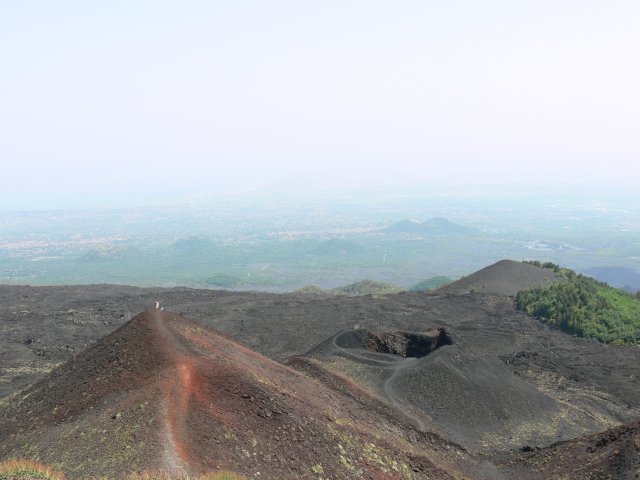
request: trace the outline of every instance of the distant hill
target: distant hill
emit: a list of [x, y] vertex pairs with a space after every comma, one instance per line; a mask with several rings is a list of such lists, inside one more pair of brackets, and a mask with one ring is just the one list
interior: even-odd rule
[[300, 293], [301, 294], [330, 294], [334, 295], [337, 293], [330, 290], [319, 287], [315, 285], [307, 285], [305, 286], [294, 290], [294, 294]]
[[186, 254], [211, 250], [213, 250], [216, 246], [215, 242], [208, 238], [203, 236], [192, 236], [179, 239], [170, 244], [170, 249], [176, 253], [182, 254]]
[[636, 293], [640, 288], [640, 273], [631, 268], [619, 266], [608, 266], [606, 267], [595, 267], [587, 269], [583, 273], [593, 277], [597, 280], [607, 282], [610, 286], [626, 290], [632, 293]]
[[479, 231], [473, 227], [463, 226], [452, 222], [441, 217], [437, 217], [427, 221], [422, 224], [426, 231], [427, 232], [433, 234], [440, 234], [455, 233], [463, 235], [474, 235], [479, 233]]
[[422, 291], [434, 289], [438, 288], [448, 283], [452, 282], [452, 280], [445, 276], [436, 276], [422, 281], [416, 284], [409, 288], [410, 291]]
[[444, 235], [448, 234], [476, 236], [480, 231], [472, 227], [459, 225], [443, 218], [437, 217], [422, 223], [414, 219], [408, 220], [402, 220], [383, 230], [388, 233], [405, 233], [431, 235]]
[[502, 295], [515, 296], [521, 290], [541, 285], [551, 285], [555, 280], [559, 283], [566, 282], [566, 278], [547, 269], [524, 263], [511, 260], [502, 260], [498, 262], [451, 283], [437, 289], [436, 293], [451, 294], [458, 294], [472, 292]]
[[414, 219], [406, 219], [398, 222], [383, 230], [386, 232], [391, 233], [424, 233], [423, 224], [418, 221]]
[[397, 293], [403, 291], [403, 289], [392, 284], [381, 282], [377, 282], [367, 279], [344, 286], [331, 289], [324, 289], [314, 285], [308, 285], [294, 291], [293, 293], [312, 294], [318, 294], [341, 295], [349, 296], [370, 295]]
[[332, 289], [331, 291], [352, 296], [372, 294], [381, 294], [398, 293], [404, 290], [394, 285], [382, 282], [376, 282], [365, 278], [364, 280], [345, 286]]
[[126, 246], [113, 247], [111, 246], [99, 246], [92, 249], [78, 259], [83, 262], [93, 262], [116, 261], [129, 261], [142, 258], [143, 254], [138, 250], [132, 247]]

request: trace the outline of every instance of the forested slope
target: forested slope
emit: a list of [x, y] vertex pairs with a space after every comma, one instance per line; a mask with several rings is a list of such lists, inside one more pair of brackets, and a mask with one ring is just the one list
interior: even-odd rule
[[542, 286], [520, 291], [516, 297], [518, 309], [540, 317], [564, 331], [588, 338], [596, 339], [604, 343], [636, 345], [640, 342], [640, 301], [638, 296], [619, 289], [611, 288], [607, 283], [601, 282], [568, 269], [564, 269], [550, 262], [542, 264], [538, 261], [529, 263], [549, 269], [566, 277], [568, 281], [547, 286]]

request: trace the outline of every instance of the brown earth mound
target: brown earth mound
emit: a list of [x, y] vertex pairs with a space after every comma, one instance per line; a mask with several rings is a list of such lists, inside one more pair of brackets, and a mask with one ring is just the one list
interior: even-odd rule
[[502, 260], [498, 262], [451, 283], [443, 286], [434, 291], [440, 294], [460, 294], [474, 292], [496, 295], [515, 296], [518, 291], [540, 285], [550, 285], [556, 280], [559, 284], [567, 280], [550, 270], [511, 260]]
[[525, 448], [519, 458], [515, 460], [513, 458], [499, 462], [507, 468], [513, 478], [528, 480], [543, 478], [586, 479], [601, 479], [624, 480], [638, 478], [640, 474], [640, 422], [636, 421], [571, 441], [559, 442], [549, 447], [542, 449]]
[[478, 464], [457, 447], [433, 435], [418, 432], [402, 419], [391, 416], [392, 408], [346, 382], [336, 390], [259, 355], [221, 333], [183, 317], [164, 311], [147, 310], [113, 333], [72, 358], [23, 391], [0, 402], [0, 460], [15, 457], [34, 458], [62, 469], [71, 480], [103, 475], [117, 478], [126, 472], [152, 468], [195, 474], [222, 468], [253, 478], [280, 479], [360, 478], [389, 479], [458, 478], [462, 467], [473, 470]]

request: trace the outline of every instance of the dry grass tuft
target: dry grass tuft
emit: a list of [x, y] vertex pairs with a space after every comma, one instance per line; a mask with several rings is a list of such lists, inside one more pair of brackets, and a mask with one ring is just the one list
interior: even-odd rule
[[[61, 472], [55, 471], [49, 466], [34, 461], [23, 459], [13, 459], [0, 463], [0, 480], [15, 477], [31, 478], [51, 480], [67, 480], [65, 475]], [[140, 473], [132, 473], [125, 476], [123, 480], [246, 480], [245, 478], [235, 473], [229, 471], [223, 470], [208, 473], [198, 477], [190, 477], [186, 475], [175, 475], [163, 470], [145, 470]], [[105, 477], [93, 480], [113, 480]]]
[[[245, 480], [245, 478], [239, 475], [229, 471], [223, 470], [215, 472], [210, 472], [198, 477], [190, 477], [186, 475], [174, 474], [164, 470], [145, 470], [139, 473], [132, 473], [127, 475], [123, 480]], [[112, 479], [102, 478], [98, 480], [110, 480]]]
[[16, 458], [0, 463], [0, 480], [12, 477], [37, 478], [51, 480], [66, 480], [66, 476], [61, 472], [55, 471], [49, 466], [34, 461], [23, 459], [17, 460]]
[[146, 470], [139, 473], [132, 473], [126, 476], [124, 480], [245, 480], [244, 477], [238, 475], [232, 472], [223, 470], [216, 472], [211, 472], [198, 477], [191, 478], [191, 477], [184, 475], [175, 475], [163, 470]]
[[200, 477], [198, 480], [245, 480], [245, 478], [240, 476], [239, 475], [229, 471], [218, 471], [220, 472], [206, 474]]

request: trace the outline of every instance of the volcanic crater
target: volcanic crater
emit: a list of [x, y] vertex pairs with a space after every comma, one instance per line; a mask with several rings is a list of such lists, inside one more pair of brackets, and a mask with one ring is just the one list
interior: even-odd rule
[[399, 355], [405, 358], [412, 357], [419, 358], [423, 357], [444, 345], [451, 345], [454, 343], [451, 336], [445, 328], [437, 328], [422, 332], [414, 333], [400, 330], [394, 331], [385, 331], [367, 332], [363, 340], [363, 346], [370, 351]]

